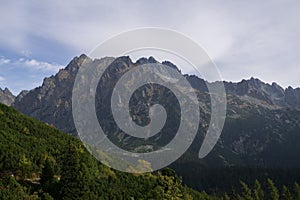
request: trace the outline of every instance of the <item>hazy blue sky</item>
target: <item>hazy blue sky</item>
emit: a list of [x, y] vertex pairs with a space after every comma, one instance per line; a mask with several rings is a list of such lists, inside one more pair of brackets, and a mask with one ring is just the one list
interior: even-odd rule
[[6, 1], [1, 3], [0, 12], [0, 88], [9, 87], [15, 94], [24, 89], [31, 89], [41, 84], [44, 77], [52, 75], [69, 62], [73, 57], [82, 53], [87, 53], [100, 43], [121, 32], [142, 27], [161, 27], [176, 30], [188, 36], [204, 47], [209, 55], [217, 65], [224, 80], [239, 81], [244, 78], [256, 77], [270, 83], [275, 81], [284, 87], [290, 86], [299, 87], [300, 83], [300, 1], [295, 0], [251, 1], [229, 0], [210, 1], [162, 0], [153, 1], [143, 0], [116, 1], [110, 0], [99, 0], [89, 1], [83, 0], [61, 1], [43, 1], [31, 0], [27, 1]]

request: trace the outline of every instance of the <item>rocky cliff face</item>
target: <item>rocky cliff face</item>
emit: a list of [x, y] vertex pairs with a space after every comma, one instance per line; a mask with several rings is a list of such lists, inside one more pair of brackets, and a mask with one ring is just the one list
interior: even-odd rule
[[227, 94], [235, 95], [243, 98], [246, 100], [259, 102], [266, 105], [278, 107], [286, 107], [300, 110], [300, 88], [294, 89], [290, 87], [285, 90], [276, 83], [272, 83], [272, 85], [264, 83], [258, 79], [252, 78], [249, 80], [242, 80], [241, 82], [237, 83], [225, 82], [225, 86]]
[[65, 69], [62, 69], [55, 75], [44, 79], [42, 86], [36, 88], [32, 90], [23, 92], [18, 95], [15, 101], [12, 106], [21, 112], [25, 114], [33, 117], [39, 120], [55, 126], [57, 128], [67, 133], [75, 133], [75, 131], [71, 108], [71, 97], [73, 85], [79, 67], [87, 56], [81, 55], [80, 57], [76, 57], [69, 63]]
[[[238, 83], [224, 82], [227, 95], [228, 106], [226, 123], [220, 139], [213, 151], [205, 160], [206, 163], [226, 165], [276, 165], [281, 160], [279, 164], [284, 165], [300, 166], [300, 158], [296, 155], [300, 150], [296, 142], [300, 140], [300, 88], [294, 89], [290, 87], [285, 90], [275, 83], [267, 84], [257, 79], [252, 78], [248, 80], [243, 80]], [[55, 75], [44, 79], [42, 86], [29, 91], [25, 91], [18, 95], [12, 106], [23, 113], [42, 121], [51, 124], [65, 132], [76, 135], [72, 114], [72, 104], [71, 100], [74, 81], [79, 68], [85, 59], [89, 59], [89, 62], [99, 62], [95, 60], [91, 60], [84, 55], [73, 58], [66, 68], [61, 70]], [[106, 85], [97, 88], [96, 103], [97, 116], [106, 130], [110, 132], [115, 142], [119, 142], [134, 151], [142, 151], [148, 149], [136, 149], [134, 145], [128, 147], [129, 143], [144, 144], [144, 148], [154, 149], [158, 146], [166, 144], [174, 136], [178, 123], [176, 119], [168, 121], [163, 134], [159, 135], [149, 144], [144, 141], [132, 140], [113, 125], [111, 114], [107, 109], [110, 105], [110, 99], [106, 98], [119, 78], [129, 70], [141, 64], [158, 62], [153, 58], [142, 58], [134, 64], [129, 57], [121, 57], [114, 60], [110, 67], [103, 76], [101, 85]], [[135, 103], [134, 97], [132, 103], [135, 121], [141, 124], [147, 124], [147, 107], [153, 103], [166, 102], [170, 107], [170, 117], [181, 110], [175, 107], [176, 101], [169, 95], [168, 91], [157, 86], [149, 85], [134, 95], [136, 101], [140, 96], [151, 99]], [[197, 155], [210, 120], [210, 101], [206, 84], [213, 84], [195, 76], [184, 75], [195, 89], [200, 103], [201, 115], [200, 127], [194, 143], [186, 154], [189, 159], [198, 159]], [[168, 66], [179, 71], [177, 67], [168, 61], [163, 63]], [[161, 99], [158, 97], [162, 94]], [[163, 142], [155, 142], [161, 140]]]
[[14, 101], [15, 100], [15, 96], [10, 92], [8, 88], [5, 88], [3, 91], [0, 87], [0, 103], [10, 106]]

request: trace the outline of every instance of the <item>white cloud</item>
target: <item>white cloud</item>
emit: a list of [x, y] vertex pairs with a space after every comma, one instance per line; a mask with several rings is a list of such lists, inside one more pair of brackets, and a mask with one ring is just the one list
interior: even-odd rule
[[10, 60], [2, 57], [0, 59], [0, 65], [2, 65], [10, 63]]
[[0, 65], [0, 88], [8, 87], [16, 96], [21, 90], [29, 90], [33, 88], [41, 85], [44, 78], [52, 75], [56, 73], [60, 69], [64, 66], [54, 63], [50, 63], [42, 61], [35, 59], [24, 58], [14, 59], [10, 58], [0, 57], [0, 61], [2, 60], [3, 65]]
[[59, 69], [64, 68], [64, 67], [65, 66], [54, 63], [50, 63], [34, 59], [24, 58], [20, 58], [17, 60], [12, 60], [4, 57], [0, 57], [0, 66], [4, 67], [23, 68], [27, 68], [31, 70], [37, 71], [52, 72], [57, 72]]
[[60, 69], [64, 67], [64, 66], [53, 63], [51, 63], [40, 61], [33, 59], [28, 59], [20, 58], [16, 63], [21, 66], [26, 67], [33, 70], [43, 71], [56, 72]]
[[[150, 1], [135, 0], [131, 1], [107, 0], [96, 0], [87, 2], [78, 0], [70, 1], [31, 1], [13, 1], [7, 2], [5, 6], [0, 7], [0, 44], [19, 52], [25, 49], [35, 54], [30, 48], [37, 43], [32, 43], [29, 39], [42, 38], [48, 41], [65, 46], [77, 52], [88, 52], [101, 42], [120, 32], [135, 28], [152, 26], [173, 29], [187, 35], [200, 44], [206, 49], [209, 55], [218, 65], [223, 76], [227, 80], [239, 80], [253, 76], [269, 81], [275, 81], [285, 87], [289, 85], [300, 87], [299, 77], [300, 69], [298, 65], [300, 56], [300, 45], [298, 41], [300, 37], [300, 2], [296, 0], [276, 1], [235, 1], [231, 0], [225, 1], [192, 1], [187, 2], [182, 0]], [[23, 61], [24, 66], [33, 69], [54, 71], [59, 68], [56, 64], [52, 64], [28, 59]]]

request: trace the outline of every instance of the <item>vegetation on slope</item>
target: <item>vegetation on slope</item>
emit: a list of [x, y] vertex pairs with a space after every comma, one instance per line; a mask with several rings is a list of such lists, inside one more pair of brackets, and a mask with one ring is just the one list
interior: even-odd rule
[[228, 194], [219, 192], [215, 194], [208, 194], [205, 192], [198, 192], [192, 189], [182, 185], [182, 181], [173, 170], [167, 168], [159, 172], [143, 174], [142, 175], [125, 173], [113, 170], [101, 164], [90, 155], [85, 149], [80, 141], [72, 137], [57, 130], [53, 127], [21, 114], [12, 108], [0, 104], [0, 199], [94, 199], [198, 199], [255, 199], [259, 200], [266, 199], [300, 199], [300, 188], [297, 183], [277, 189], [271, 178], [261, 185], [257, 180], [251, 188], [247, 183], [241, 182], [241, 187], [228, 192]]
[[171, 170], [166, 169], [155, 174], [145, 174], [141, 175], [124, 173], [113, 170], [101, 164], [90, 155], [85, 149], [80, 141], [72, 137], [57, 130], [53, 127], [21, 114], [12, 108], [0, 104], [0, 174], [1, 178], [0, 189], [0, 199], [21, 199], [25, 198], [38, 199], [116, 199], [191, 199], [201, 194], [195, 191], [182, 186], [181, 179]]

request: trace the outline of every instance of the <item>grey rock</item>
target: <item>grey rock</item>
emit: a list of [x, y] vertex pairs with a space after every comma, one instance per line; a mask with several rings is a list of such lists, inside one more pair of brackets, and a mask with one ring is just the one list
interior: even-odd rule
[[12, 94], [8, 88], [5, 88], [3, 91], [0, 87], [0, 103], [10, 106], [14, 101], [15, 100], [15, 96]]

